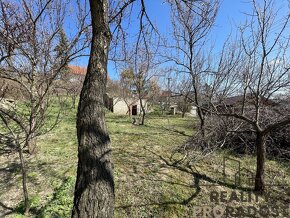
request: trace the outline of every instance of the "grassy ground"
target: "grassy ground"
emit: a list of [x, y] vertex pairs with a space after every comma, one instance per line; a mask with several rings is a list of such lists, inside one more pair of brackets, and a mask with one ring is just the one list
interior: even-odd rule
[[[284, 186], [267, 186], [267, 191], [271, 197], [270, 202], [266, 203], [264, 197], [260, 198], [258, 202], [240, 202], [236, 201], [228, 202], [210, 202], [210, 195], [214, 192], [220, 193], [224, 192], [228, 195], [227, 200], [233, 191], [251, 193], [244, 187], [235, 187], [233, 179], [237, 169], [237, 164], [235, 160], [239, 160], [242, 166], [254, 172], [255, 168], [255, 159], [250, 156], [237, 157], [229, 153], [217, 151], [204, 158], [198, 159], [192, 163], [185, 165], [185, 161], [173, 162], [183, 155], [178, 153], [170, 159], [172, 153], [176, 152], [176, 148], [184, 144], [194, 131], [194, 119], [189, 117], [184, 118], [168, 116], [166, 117], [148, 116], [145, 126], [132, 125], [130, 118], [107, 113], [107, 123], [110, 134], [113, 150], [114, 173], [116, 189], [116, 208], [115, 217], [194, 217], [196, 206], [207, 206], [212, 207], [219, 205], [236, 207], [241, 206], [253, 206], [258, 208], [263, 205], [276, 203], [279, 207], [289, 201], [290, 190], [289, 167], [286, 163], [279, 163], [273, 160], [267, 162], [267, 175], [266, 182], [273, 185], [277, 183]], [[70, 217], [77, 164], [77, 147], [75, 129], [75, 110], [67, 110], [58, 127], [48, 134], [38, 139], [38, 152], [33, 156], [28, 158], [29, 176], [29, 190], [31, 197], [31, 217]], [[1, 155], [0, 160], [0, 216], [15, 217], [21, 217], [22, 204], [21, 181], [17, 156], [11, 155]], [[223, 156], [235, 159], [226, 161], [226, 172], [228, 176], [226, 180], [222, 180], [223, 174]], [[242, 180], [246, 185], [248, 180], [245, 175]], [[283, 217], [282, 213], [277, 217]], [[202, 217], [202, 214], [196, 216]]]

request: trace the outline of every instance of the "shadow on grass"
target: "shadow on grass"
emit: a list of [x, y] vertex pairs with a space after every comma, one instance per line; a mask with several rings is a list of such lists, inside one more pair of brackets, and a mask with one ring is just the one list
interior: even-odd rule
[[1, 209], [0, 210], [0, 217], [5, 217], [13, 213], [14, 212], [14, 208], [12, 208], [8, 206], [1, 202], [0, 203], [0, 207], [1, 208], [3, 208], [2, 212]]
[[45, 217], [48, 215], [53, 218], [64, 217], [69, 217], [71, 212], [72, 207], [73, 199], [72, 197], [74, 188], [75, 180], [73, 177], [68, 177], [64, 179], [59, 187], [55, 189], [51, 199], [44, 205], [40, 208], [31, 208], [31, 209], [30, 213], [40, 218]]
[[[20, 166], [16, 161], [8, 164], [6, 167], [0, 168], [0, 195], [1, 195], [8, 192], [8, 194], [10, 190], [14, 185], [15, 187], [15, 177], [17, 176], [19, 169], [20, 171]], [[0, 217], [5, 217], [15, 212], [15, 208], [10, 207], [5, 204], [6, 203], [0, 202]]]
[[197, 179], [202, 180], [210, 183], [210, 185], [202, 185], [205, 186], [217, 186], [217, 185], [230, 188], [233, 189], [237, 189], [243, 191], [252, 191], [252, 189], [251, 188], [236, 186], [235, 184], [226, 182], [221, 180], [212, 178], [206, 175], [207, 174], [202, 174], [193, 170], [191, 166], [187, 167], [177, 163], [179, 162], [174, 162], [172, 163], [166, 159], [162, 156], [157, 154], [156, 153], [145, 148], [143, 148], [153, 154], [155, 156], [159, 158], [167, 167], [177, 170], [181, 171], [190, 175], [194, 177], [194, 179], [199, 178]]
[[[131, 135], [140, 137], [144, 136], [148, 136], [150, 137], [154, 135], [173, 135], [171, 134], [186, 136], [186, 137], [190, 137], [193, 135], [186, 134], [186, 132], [185, 131], [181, 131], [173, 128], [167, 128], [163, 126], [157, 127], [155, 127], [148, 125], [139, 126], [137, 125], [133, 127], [135, 128], [137, 128], [141, 127], [135, 132], [127, 132], [120, 130], [118, 130], [111, 132], [113, 135], [121, 134], [122, 135]], [[140, 128], [145, 128], [150, 130], [150, 132], [146, 131], [147, 132], [141, 132], [138, 130], [143, 130]], [[131, 129], [134, 130], [133, 128]]]
[[180, 165], [181, 164], [172, 163], [161, 156], [148, 149], [143, 148], [148, 151], [164, 163], [165, 168], [167, 168], [180, 171], [189, 175], [193, 178], [193, 184], [189, 185], [175, 178], [175, 181], [168, 181], [161, 179], [144, 179], [146, 180], [156, 182], [161, 184], [166, 183], [170, 185], [175, 185], [183, 187], [192, 189], [192, 193], [182, 199], [178, 200], [159, 201], [159, 202], [153, 200], [153, 201], [147, 203], [135, 204], [120, 205], [115, 208], [118, 209], [123, 209], [143, 207], [150, 206], [155, 206], [178, 205], [187, 205], [195, 198], [199, 195], [201, 191], [201, 187], [206, 185], [200, 183], [204, 181], [210, 184], [205, 186], [221, 186], [246, 192], [253, 191], [251, 188], [237, 186], [234, 184], [218, 180], [204, 174], [199, 173], [190, 168]]
[[172, 128], [172, 129], [164, 127], [161, 127], [164, 129], [173, 133], [175, 133], [185, 136], [190, 137], [193, 135], [186, 134], [185, 131], [180, 131], [176, 129]]
[[195, 197], [197, 197], [201, 190], [200, 186], [199, 185], [199, 179], [195, 179], [195, 191], [187, 198], [180, 201], [172, 201], [154, 202], [142, 204], [131, 204], [119, 206], [116, 207], [116, 209], [126, 209], [132, 207], [137, 207], [154, 206], [159, 206], [174, 205], [178, 205], [176, 204], [182, 205], [186, 205], [192, 201]]
[[[52, 197], [51, 200], [42, 206], [40, 202], [33, 203], [33, 195], [31, 191], [29, 196], [31, 205], [30, 214], [33, 215], [37, 215], [37, 217], [44, 217], [44, 211], [52, 204], [56, 205], [55, 201], [56, 203], [61, 197], [63, 201], [66, 201], [67, 195], [70, 200], [71, 196], [70, 194], [63, 193], [63, 197], [59, 193], [60, 191], [67, 192], [63, 190], [65, 186], [66, 188], [69, 181], [74, 187], [74, 178], [68, 178], [65, 176], [70, 169], [68, 169], [64, 172], [60, 174], [59, 172], [52, 167], [51, 163], [43, 162], [37, 162], [29, 163], [28, 161], [28, 180], [31, 185], [35, 187], [39, 186], [40, 184], [34, 176], [36, 174], [40, 174], [46, 178], [52, 178], [57, 180], [61, 182], [60, 188], [56, 188]], [[13, 162], [9, 162], [5, 167], [0, 168], [0, 195], [4, 194], [5, 192], [9, 193], [10, 189], [19, 185], [22, 192], [22, 187], [18, 180], [20, 176], [20, 165], [16, 158]], [[9, 215], [14, 213], [19, 214], [23, 214], [23, 201], [18, 202], [17, 207], [10, 207], [4, 204], [6, 203], [0, 201], [0, 217], [5, 217]], [[19, 193], [20, 198], [22, 198], [22, 193], [23, 192]], [[50, 216], [53, 217], [64, 217], [62, 216]], [[60, 201], [59, 205], [63, 204]], [[30, 176], [30, 172], [32, 175]]]
[[[72, 200], [73, 190], [75, 182], [75, 179], [72, 177], [68, 177], [64, 179], [63, 180], [60, 186], [54, 190], [54, 192], [52, 195], [51, 199], [47, 201], [44, 205], [41, 205], [40, 202], [35, 203], [32, 196], [30, 196], [30, 203], [31, 205], [29, 213], [34, 217], [40, 218], [47, 217], [57, 218], [60, 217], [69, 217], [71, 212], [72, 204]], [[3, 214], [0, 213], [0, 217], [15, 213], [18, 214], [23, 214], [24, 212], [24, 205], [22, 200], [15, 208], [8, 207], [3, 204], [0, 201], [0, 207], [2, 206], [5, 210]]]
[[1, 175], [0, 182], [0, 194], [3, 194], [3, 192], [7, 192], [9, 189], [10, 188], [14, 185], [15, 181], [15, 177], [20, 173], [20, 164], [16, 162], [16, 160], [7, 165], [6, 167], [0, 168], [0, 177]]

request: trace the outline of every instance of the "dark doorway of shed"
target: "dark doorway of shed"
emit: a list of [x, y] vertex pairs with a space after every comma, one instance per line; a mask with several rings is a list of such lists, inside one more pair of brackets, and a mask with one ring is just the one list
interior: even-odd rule
[[137, 115], [137, 105], [133, 105], [132, 108], [132, 115]]

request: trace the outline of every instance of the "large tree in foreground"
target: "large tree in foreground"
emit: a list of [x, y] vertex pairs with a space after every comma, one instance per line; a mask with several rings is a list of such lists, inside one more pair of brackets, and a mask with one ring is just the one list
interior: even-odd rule
[[[105, 117], [104, 96], [106, 92], [107, 70], [107, 65], [110, 41], [112, 35], [115, 36], [110, 51], [112, 52], [120, 50], [122, 52], [115, 52], [122, 54], [119, 60], [126, 60], [122, 55], [124, 55], [128, 42], [126, 42], [126, 35], [122, 26], [122, 20], [127, 19], [132, 16], [133, 3], [139, 3], [140, 13], [138, 14], [139, 24], [137, 35], [137, 41], [135, 45], [135, 50], [137, 54], [144, 46], [148, 56], [148, 45], [149, 47], [148, 35], [158, 32], [150, 20], [146, 10], [145, 0], [130, 0], [124, 1], [110, 0], [110, 10], [108, 7], [108, 0], [90, 0], [90, 5], [93, 33], [91, 51], [87, 74], [84, 83], [80, 98], [77, 119], [78, 151], [78, 163], [77, 178], [74, 197], [74, 205], [72, 213], [72, 217], [113, 217], [114, 207], [114, 186], [111, 162], [111, 150], [110, 141], [105, 123]], [[175, 5], [179, 1], [168, 1], [171, 5]], [[113, 55], [112, 58], [117, 59], [118, 55]], [[110, 34], [109, 23], [111, 26], [112, 34]], [[182, 1], [186, 3], [190, 4], [190, 1]]]
[[[111, 48], [112, 52], [118, 49], [120, 39], [124, 40], [125, 35], [122, 28], [122, 20], [127, 17], [126, 10], [132, 8], [133, 2], [141, 2], [139, 36], [143, 34], [143, 23], [149, 22], [148, 16], [146, 12], [144, 0], [110, 1], [110, 8], [108, 8], [108, 0], [90, 0], [90, 6], [92, 25], [92, 41], [90, 57], [87, 73], [80, 96], [77, 118], [78, 154], [78, 160], [77, 179], [75, 189], [72, 217], [81, 217], [85, 218], [92, 217], [113, 217], [114, 213], [114, 182], [111, 161], [111, 150], [110, 141], [105, 122], [105, 115], [104, 96], [106, 92], [107, 72], [107, 67], [109, 48], [112, 36], [115, 35]], [[110, 32], [109, 25], [111, 25], [112, 33]]]
[[92, 24], [92, 41], [91, 50], [87, 73], [80, 97], [77, 118], [78, 156], [77, 178], [74, 199], [74, 205], [72, 213], [72, 217], [113, 217], [114, 209], [114, 185], [112, 167], [110, 160], [111, 154], [111, 149], [110, 140], [105, 122], [105, 110], [103, 97], [106, 92], [107, 68], [108, 52], [111, 36], [108, 24], [108, 3], [106, 0], [102, 1], [96, 0], [90, 0], [90, 5]]

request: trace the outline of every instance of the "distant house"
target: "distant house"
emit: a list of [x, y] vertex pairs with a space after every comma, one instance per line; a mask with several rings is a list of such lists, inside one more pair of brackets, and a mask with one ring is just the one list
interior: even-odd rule
[[[87, 71], [87, 67], [83, 67], [74, 65], [70, 65], [68, 66], [69, 70], [68, 74], [72, 77], [80, 77], [84, 78], [86, 75]], [[110, 80], [109, 75], [107, 75], [107, 79]]]
[[87, 68], [85, 67], [76, 66], [72, 65], [69, 65], [68, 67], [70, 71], [69, 70], [69, 74], [76, 75], [78, 75], [85, 76], [87, 72]]
[[[228, 107], [238, 107], [242, 104], [244, 100], [244, 96], [242, 95], [237, 95], [239, 96], [234, 96], [225, 98], [221, 100], [220, 104], [222, 104]], [[248, 94], [245, 98], [245, 102], [249, 105], [254, 105], [255, 101], [255, 96], [253, 95]], [[261, 101], [263, 105], [270, 106], [274, 106], [275, 104], [275, 102], [270, 99], [262, 98]]]
[[[138, 115], [142, 113], [139, 100], [133, 93], [131, 98], [129, 97], [125, 100], [116, 94], [115, 91], [114, 87], [110, 87], [109, 92], [104, 97], [104, 103], [106, 108], [116, 114], [125, 115]], [[87, 72], [87, 68], [78, 66], [70, 65], [68, 66], [69, 70], [63, 78], [68, 81], [74, 84], [80, 80], [82, 85], [84, 79]], [[146, 113], [147, 111], [147, 99], [143, 98], [142, 102], [145, 108]], [[110, 84], [110, 80], [109, 76], [107, 77], [108, 81], [107, 85]]]
[[57, 80], [54, 83], [54, 87], [53, 91], [58, 95], [63, 95], [70, 96], [74, 98], [73, 101], [77, 100], [75, 98], [80, 94], [83, 82], [84, 81], [87, 70], [87, 68], [78, 66], [70, 65], [69, 66], [63, 69], [58, 76]]
[[276, 104], [276, 106], [280, 109], [282, 109], [286, 111], [290, 111], [290, 98], [288, 97], [285, 98], [277, 99], [274, 100]]
[[87, 68], [85, 67], [78, 66], [72, 65], [68, 65], [68, 66], [62, 69], [59, 73], [57, 77], [57, 81], [68, 82], [83, 81], [87, 72]]
[[60, 79], [65, 82], [73, 82], [71, 83], [78, 82], [83, 82], [86, 74], [87, 72], [87, 68], [85, 67], [76, 66], [72, 65], [69, 65], [60, 75]]
[[[139, 99], [133, 97], [133, 95], [132, 94], [132, 98], [128, 98], [125, 100], [120, 97], [114, 96], [116, 97], [109, 97], [109, 95], [107, 93], [105, 96], [105, 104], [107, 109], [116, 114], [123, 115], [130, 115], [134, 116], [142, 114], [143, 112], [141, 108], [140, 101]], [[142, 104], [144, 107], [146, 112], [148, 111], [148, 107], [147, 100], [145, 97], [143, 100], [142, 98]]]
[[[142, 114], [143, 112], [141, 108], [140, 101], [139, 99], [129, 99], [129, 100], [127, 103], [123, 100], [119, 98], [113, 98], [113, 113], [126, 115], [130, 115], [129, 114], [134, 116], [137, 115]], [[142, 105], [144, 105], [145, 110], [147, 113], [147, 99], [142, 99]], [[128, 103], [128, 105], [126, 104]]]
[[[182, 95], [178, 93], [176, 93], [169, 91], [162, 91], [160, 94], [160, 103], [161, 105], [166, 106], [167, 104], [167, 109], [169, 106], [169, 111], [172, 115], [181, 114], [182, 112], [179, 106], [179, 102], [183, 102]], [[193, 105], [193, 102], [186, 114], [190, 116], [196, 117], [197, 115], [197, 107]]]
[[[170, 105], [170, 114], [174, 115], [182, 113], [182, 112], [179, 108], [177, 104], [172, 104], [174, 105]], [[197, 115], [197, 107], [195, 106], [191, 106], [189, 110], [186, 114], [189, 116], [196, 117]]]
[[[245, 107], [245, 109], [253, 109], [251, 108], [255, 107], [255, 102], [256, 100], [254, 95], [250, 94], [249, 94], [245, 96], [245, 99], [243, 95], [232, 96], [230, 97], [224, 98], [217, 102], [214, 102], [214, 104], [219, 111], [229, 111], [233, 112], [237, 110], [239, 111], [242, 107], [244, 103]], [[262, 97], [261, 98], [261, 105], [265, 106], [266, 107], [272, 107], [277, 105], [278, 104], [274, 101], [273, 100]]]

